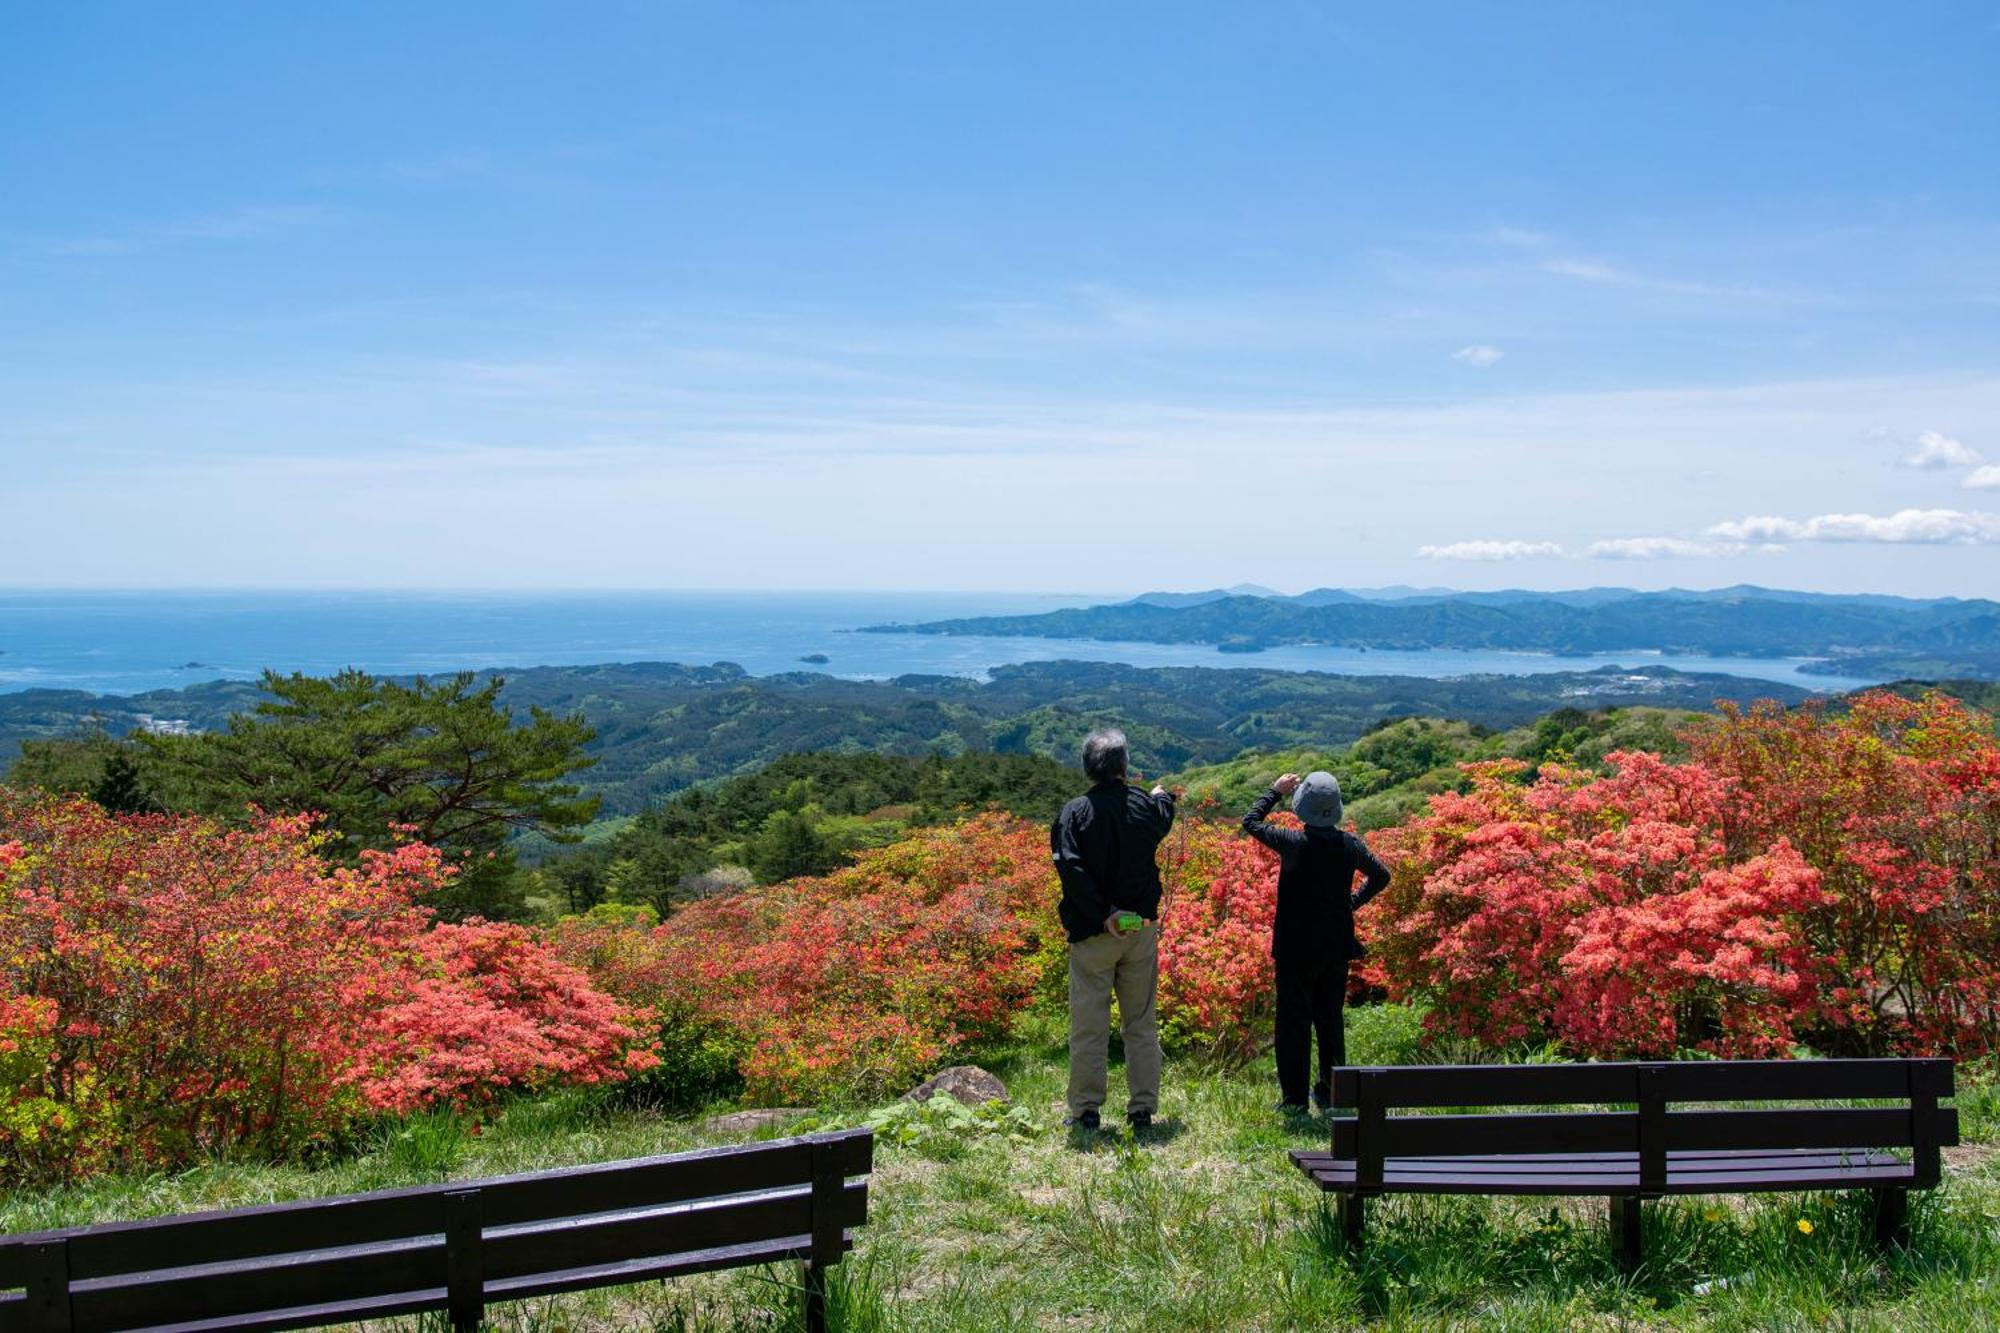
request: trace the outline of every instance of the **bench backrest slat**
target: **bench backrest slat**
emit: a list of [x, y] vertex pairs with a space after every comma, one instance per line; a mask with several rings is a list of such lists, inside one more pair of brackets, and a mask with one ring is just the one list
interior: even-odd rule
[[[1930, 1061], [1845, 1063], [1902, 1065], [1904, 1105], [1887, 1107], [1818, 1106], [1753, 1109], [1717, 1109], [1673, 1105], [1665, 1091], [1675, 1083], [1672, 1065], [1581, 1066], [1520, 1066], [1503, 1077], [1456, 1084], [1449, 1101], [1442, 1100], [1434, 1068], [1352, 1070], [1358, 1115], [1332, 1121], [1332, 1150], [1337, 1158], [1356, 1161], [1356, 1185], [1366, 1190], [1381, 1183], [1384, 1158], [1601, 1153], [1636, 1153], [1641, 1191], [1665, 1186], [1669, 1152], [1806, 1149], [1913, 1149], [1919, 1181], [1935, 1168], [1939, 1146], [1958, 1142], [1957, 1112], [1937, 1106], [1935, 1093], [1908, 1090], [1942, 1085]], [[1637, 1110], [1541, 1111], [1491, 1111], [1469, 1114], [1383, 1115], [1382, 1105], [1507, 1105], [1495, 1092], [1515, 1089], [1521, 1077], [1545, 1077], [1573, 1091], [1587, 1084], [1566, 1076], [1575, 1068], [1585, 1069], [1600, 1091], [1607, 1076], [1627, 1080]], [[1839, 1088], [1830, 1096], [1853, 1097], [1855, 1086], [1880, 1089], [1880, 1069], [1872, 1068], [1829, 1078], [1790, 1080], [1784, 1097], [1804, 1099], [1798, 1088]], [[1547, 1091], [1533, 1090], [1515, 1103], [1535, 1107], [1548, 1104]], [[1707, 1092], [1731, 1085], [1710, 1075], [1701, 1082]]]
[[407, 1297], [413, 1308], [448, 1304], [453, 1313], [475, 1320], [487, 1285], [596, 1266], [772, 1242], [804, 1259], [819, 1249], [837, 1261], [843, 1229], [864, 1222], [873, 1134], [859, 1130], [786, 1141], [388, 1192], [0, 1237], [0, 1288], [29, 1287], [29, 1296], [0, 1296], [0, 1333], [54, 1327], [58, 1320], [30, 1299], [51, 1289], [43, 1274], [53, 1253], [66, 1264], [68, 1298], [61, 1313], [76, 1333], [165, 1324], [237, 1319], [304, 1306], [363, 1306]]
[[[1908, 1099], [1915, 1085], [1942, 1098], [1953, 1094], [1953, 1065], [1948, 1059], [1855, 1059], [1585, 1063], [1564, 1065], [1483, 1065], [1367, 1067], [1391, 1107], [1426, 1108], [1453, 1106], [1637, 1103], [1640, 1069], [1661, 1069], [1662, 1091], [1667, 1102], [1708, 1101]], [[1339, 1106], [1357, 1106], [1358, 1082], [1364, 1067], [1336, 1069], [1333, 1078], [1333, 1101]]]
[[[325, 1249], [442, 1232], [443, 1195], [469, 1189], [480, 1191], [483, 1225], [493, 1227], [558, 1216], [673, 1203], [808, 1182], [813, 1152], [808, 1140], [783, 1141], [382, 1192], [65, 1229], [0, 1239], [0, 1288], [24, 1284], [24, 1247], [33, 1240], [66, 1238], [73, 1281], [153, 1269]], [[872, 1136], [863, 1130], [831, 1137], [845, 1175], [866, 1175], [872, 1170]]]
[[[649, 1210], [512, 1228], [487, 1238], [484, 1247], [485, 1270], [489, 1279], [500, 1280], [539, 1272], [621, 1262], [647, 1255], [704, 1249], [795, 1236], [803, 1249], [809, 1249], [813, 1215], [810, 1185], [746, 1199], [681, 1206], [668, 1211]], [[866, 1186], [862, 1183], [843, 1184], [832, 1215], [834, 1225], [844, 1229], [866, 1221]]]

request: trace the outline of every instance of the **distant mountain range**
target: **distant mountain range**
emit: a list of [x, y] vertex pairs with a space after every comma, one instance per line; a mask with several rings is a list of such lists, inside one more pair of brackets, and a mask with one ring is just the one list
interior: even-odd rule
[[1595, 588], [1553, 592], [1514, 590], [1471, 592], [1415, 588], [1317, 589], [1291, 597], [1252, 586], [1187, 593], [1152, 592], [1125, 602], [1030, 615], [985, 617], [869, 627], [867, 632], [1015, 636], [1159, 643], [1208, 643], [1236, 653], [1298, 643], [1387, 650], [1474, 649], [1579, 654], [1634, 651], [1720, 656], [1817, 658], [1829, 675], [1859, 671], [1891, 677], [2000, 679], [2000, 603], [1983, 599], [1929, 599], [1797, 592], [1742, 585], [1714, 590]]

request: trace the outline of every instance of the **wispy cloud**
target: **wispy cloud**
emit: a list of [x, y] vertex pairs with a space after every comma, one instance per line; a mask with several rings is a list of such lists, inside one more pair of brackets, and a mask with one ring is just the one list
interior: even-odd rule
[[1974, 466], [1983, 461], [1980, 454], [1960, 441], [1935, 431], [1926, 431], [1917, 436], [1906, 453], [1899, 460], [1901, 466], [1914, 469], [1935, 470]]
[[1801, 293], [1779, 291], [1761, 286], [1720, 283], [1659, 275], [1592, 258], [1571, 256], [1546, 259], [1539, 266], [1544, 273], [1593, 285], [1708, 298], [1805, 305], [1831, 305], [1827, 298]]
[[1649, 560], [1708, 557], [1733, 553], [1741, 549], [1740, 544], [1730, 543], [1703, 542], [1680, 537], [1653, 536], [1609, 539], [1592, 543], [1585, 552], [1590, 558], [1621, 560]]
[[64, 237], [42, 238], [35, 246], [48, 254], [80, 256], [129, 254], [181, 243], [254, 239], [285, 230], [324, 223], [332, 216], [331, 210], [318, 205], [255, 206], [123, 228], [115, 231]]
[[1965, 489], [2000, 489], [2000, 466], [1986, 465], [1975, 469], [1964, 478], [1962, 484]]
[[1776, 516], [1755, 516], [1715, 525], [1707, 531], [1710, 537], [1753, 545], [1794, 541], [1932, 545], [2000, 544], [2000, 514], [1946, 509], [1903, 509], [1893, 514], [1835, 513], [1799, 519]]
[[1473, 344], [1461, 348], [1451, 354], [1452, 358], [1475, 368], [1483, 369], [1493, 366], [1505, 356], [1501, 348], [1485, 344]]
[[1538, 541], [1474, 539], [1441, 545], [1427, 545], [1419, 548], [1418, 555], [1422, 558], [1434, 560], [1495, 562], [1564, 556], [1564, 550], [1559, 543]]
[[1552, 244], [1555, 239], [1549, 234], [1539, 230], [1498, 223], [1477, 234], [1477, 239], [1491, 244], [1520, 249], [1540, 248]]

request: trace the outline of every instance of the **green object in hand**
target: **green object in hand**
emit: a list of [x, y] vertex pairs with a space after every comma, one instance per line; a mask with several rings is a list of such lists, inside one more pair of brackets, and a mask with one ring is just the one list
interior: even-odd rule
[[1129, 932], [1138, 930], [1144, 923], [1144, 919], [1140, 914], [1130, 911], [1122, 911], [1116, 914], [1116, 923], [1120, 932]]

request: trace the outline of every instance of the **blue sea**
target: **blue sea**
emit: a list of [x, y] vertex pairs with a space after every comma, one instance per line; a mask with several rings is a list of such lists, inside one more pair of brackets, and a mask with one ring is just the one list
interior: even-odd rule
[[1643, 652], [1573, 657], [1487, 651], [1370, 651], [1325, 647], [1285, 647], [1250, 655], [1222, 654], [1211, 647], [997, 637], [859, 634], [859, 626], [983, 615], [1031, 613], [1112, 600], [1109, 596], [1039, 594], [771, 592], [582, 592], [0, 591], [0, 692], [49, 687], [124, 695], [212, 680], [254, 678], [265, 668], [323, 674], [349, 665], [380, 674], [436, 673], [463, 669], [644, 661], [738, 664], [755, 675], [808, 670], [867, 680], [922, 672], [981, 678], [996, 665], [1069, 658], [1158, 666], [1248, 667], [1441, 677], [1480, 673], [1516, 674], [1654, 665], [1779, 681], [1818, 690], [1854, 689], [1870, 679], [1800, 674], [1802, 659], [1667, 657]]

